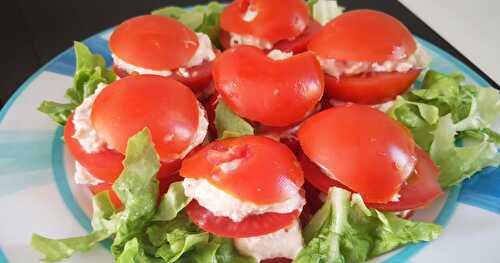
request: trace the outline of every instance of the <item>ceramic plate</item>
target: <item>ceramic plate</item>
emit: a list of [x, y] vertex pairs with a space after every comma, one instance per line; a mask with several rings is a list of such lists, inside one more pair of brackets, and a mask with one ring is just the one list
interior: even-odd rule
[[[38, 262], [39, 255], [29, 247], [32, 232], [55, 238], [83, 235], [91, 231], [89, 216], [91, 212], [90, 194], [85, 187], [77, 186], [73, 183], [74, 162], [60, 139], [64, 129], [55, 125], [46, 115], [39, 113], [36, 109], [42, 100], [64, 101], [64, 90], [71, 86], [75, 60], [73, 50], [69, 48], [40, 69], [23, 84], [0, 111], [0, 263], [11, 262]], [[485, 169], [481, 174], [450, 190], [447, 195], [438, 200], [431, 206], [414, 214], [416, 219], [435, 222], [445, 227], [445, 232], [437, 241], [408, 246], [373, 260], [377, 262], [499, 262], [498, 250], [500, 239], [500, 169]], [[423, 39], [418, 39], [419, 43], [428, 50], [433, 58], [431, 68], [444, 72], [460, 71], [464, 73], [468, 81], [483, 86], [489, 85], [480, 76], [453, 57]], [[113, 259], [109, 251], [109, 243], [104, 242], [87, 253], [76, 255], [65, 262], [112, 262]], [[91, 37], [84, 41], [93, 51], [104, 55], [107, 62], [112, 63], [107, 44], [111, 29]]]

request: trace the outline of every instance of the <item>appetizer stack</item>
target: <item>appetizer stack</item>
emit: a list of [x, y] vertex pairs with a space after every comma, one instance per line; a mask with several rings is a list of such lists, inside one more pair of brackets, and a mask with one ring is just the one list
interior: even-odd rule
[[[361, 262], [407, 244], [436, 239], [443, 232], [440, 226], [430, 223], [410, 221], [412, 213], [431, 204], [447, 190], [484, 167], [500, 163], [495, 144], [500, 136], [489, 128], [500, 110], [477, 107], [486, 100], [498, 102], [498, 91], [463, 84], [460, 74], [447, 75], [427, 70], [431, 59], [402, 23], [387, 14], [370, 10], [349, 11], [336, 17], [340, 10], [332, 1], [274, 0], [237, 0], [225, 6], [213, 3], [188, 10], [169, 7], [125, 21], [115, 29], [108, 42], [114, 63], [111, 72], [100, 58], [80, 43], [75, 43], [77, 62], [74, 86], [67, 93], [72, 102], [65, 104], [43, 102], [40, 109], [64, 127], [64, 140], [76, 163], [75, 182], [88, 187], [94, 195], [93, 232], [87, 236], [56, 240], [34, 235], [32, 245], [50, 261], [62, 260], [107, 238], [113, 238], [112, 252], [118, 262]], [[474, 139], [469, 146], [459, 147], [454, 144], [459, 138]], [[425, 74], [423, 84], [415, 80]], [[410, 90], [413, 85], [420, 85], [420, 89]]]

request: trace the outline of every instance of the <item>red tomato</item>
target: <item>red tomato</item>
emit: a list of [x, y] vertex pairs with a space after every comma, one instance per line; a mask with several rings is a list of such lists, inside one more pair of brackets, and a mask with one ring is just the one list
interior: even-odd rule
[[443, 194], [443, 192], [437, 179], [440, 173], [439, 169], [433, 162], [425, 151], [417, 147], [416, 152], [418, 160], [417, 161], [414, 173], [410, 176], [399, 192], [400, 196], [399, 201], [395, 202], [391, 202], [384, 204], [367, 204], [367, 206], [384, 211], [401, 211], [420, 208], [432, 203], [436, 198]]
[[[282, 0], [236, 0], [227, 6], [221, 15], [220, 22], [221, 28], [226, 31], [236, 33], [242, 35], [251, 35], [268, 41], [273, 43], [285, 39], [293, 39], [302, 33], [310, 22], [308, 8], [303, 0], [288, 0], [285, 7]], [[258, 13], [253, 20], [249, 22], [243, 20], [244, 13], [249, 9]]]
[[216, 92], [203, 101], [203, 105], [206, 110], [209, 123], [209, 132], [212, 137], [215, 138], [217, 137], [217, 130], [215, 126], [215, 110], [219, 101], [221, 96]]
[[329, 172], [334, 179], [340, 182], [363, 196], [366, 202], [377, 203], [385, 203], [390, 201], [394, 195], [398, 193], [402, 184], [413, 171], [416, 161], [415, 145], [411, 133], [404, 127], [383, 113], [368, 106], [354, 104], [329, 109], [316, 114], [304, 122], [299, 131], [298, 136], [303, 151], [309, 158]]
[[[307, 49], [307, 45], [313, 37], [322, 27], [319, 23], [312, 19], [311, 19], [306, 30], [302, 34], [295, 38], [291, 40], [287, 39], [282, 40], [275, 43], [272, 49], [276, 49], [287, 52], [291, 51], [295, 54], [305, 52]], [[228, 49], [231, 47], [230, 42], [230, 36], [228, 32], [221, 30], [219, 38], [221, 44], [224, 49]]]
[[317, 189], [326, 194], [328, 194], [329, 189], [332, 187], [339, 187], [348, 190], [352, 192], [352, 190], [347, 187], [339, 182], [329, 177], [314, 163], [302, 152], [298, 156], [299, 161], [303, 170], [306, 181], [313, 185]]
[[100, 137], [104, 139], [108, 145], [124, 154], [129, 138], [146, 127], [150, 129], [155, 147], [161, 159], [167, 162], [182, 158], [181, 153], [191, 144], [199, 126], [199, 114], [198, 103], [193, 93], [184, 85], [170, 78], [152, 75], [135, 75], [118, 80], [110, 84], [97, 96], [92, 109], [92, 123]]
[[291, 51], [295, 54], [300, 53], [307, 51], [307, 45], [315, 35], [315, 34], [321, 30], [322, 26], [317, 22], [313, 19], [310, 19], [308, 26], [304, 32], [296, 38], [291, 40], [288, 39], [282, 40], [274, 44], [273, 49], [278, 49], [287, 52]]
[[239, 46], [223, 52], [215, 62], [213, 68], [213, 76], [216, 89], [230, 108], [240, 116], [270, 126], [287, 126], [302, 120], [315, 106], [320, 100], [323, 94], [324, 76], [318, 62], [311, 53], [303, 53], [284, 60], [275, 61], [267, 57], [264, 52], [254, 47], [246, 46]]
[[333, 58], [337, 60], [348, 61], [357, 61], [380, 62], [388, 60], [397, 60], [405, 58], [414, 53], [416, 49], [416, 43], [410, 31], [400, 22], [396, 19], [388, 15], [378, 11], [370, 10], [356, 10], [342, 14], [330, 22], [309, 42], [308, 49], [324, 58]]
[[261, 205], [281, 202], [290, 198], [292, 194], [296, 194], [296, 190], [302, 186], [304, 178], [300, 166], [292, 152], [284, 145], [263, 136], [245, 136], [236, 138], [215, 141], [207, 145], [197, 152], [183, 160], [180, 175], [187, 178], [205, 179], [218, 188], [240, 200], [251, 202]]
[[[194, 67], [186, 68], [186, 70], [189, 74], [189, 77], [184, 77], [176, 73], [171, 76], [173, 78], [187, 86], [196, 94], [198, 94], [204, 90], [204, 89], [209, 87], [212, 79], [212, 62], [206, 62], [206, 61], [202, 64]], [[131, 75], [139, 75], [136, 73], [132, 73], [130, 74], [113, 64], [112, 68], [115, 74], [121, 78]]]
[[153, 70], [171, 70], [186, 65], [193, 56], [199, 44], [196, 34], [181, 23], [171, 18], [155, 15], [144, 15], [127, 20], [118, 26], [111, 36], [109, 43], [110, 51], [119, 58], [132, 65]]
[[351, 76], [342, 76], [338, 79], [325, 73], [325, 90], [328, 96], [333, 98], [339, 100], [363, 104], [379, 104], [391, 100], [408, 90], [418, 77], [422, 69], [414, 69], [405, 73], [397, 72], [374, 72]]
[[[125, 156], [115, 150], [105, 149], [96, 153], [89, 154], [82, 148], [77, 139], [73, 138], [75, 131], [73, 121], [73, 114], [68, 119], [64, 132], [64, 139], [67, 146], [73, 157], [95, 177], [108, 183], [113, 183], [120, 175], [123, 169], [122, 162]], [[177, 160], [169, 162], [161, 162], [160, 170], [158, 172], [157, 177], [160, 181], [168, 177], [179, 170], [180, 166], [180, 160]]]
[[64, 137], [65, 143], [73, 157], [95, 177], [106, 182], [111, 183], [115, 181], [121, 173], [123, 169], [122, 163], [124, 156], [120, 153], [116, 151], [107, 149], [96, 153], [89, 154], [83, 149], [77, 139], [72, 137], [76, 131], [73, 122], [73, 115], [70, 115], [66, 124], [64, 132]]
[[109, 191], [110, 202], [111, 201], [112, 202], [116, 209], [121, 209], [123, 206], [123, 204], [117, 195], [113, 190], [112, 188], [112, 184], [108, 183], [101, 183], [103, 184], [93, 185], [88, 185], [89, 190], [90, 190], [93, 195], [96, 195], [101, 192], [105, 191]]
[[295, 211], [286, 214], [272, 213], [268, 213], [257, 215], [251, 215], [246, 217], [240, 222], [234, 222], [229, 217], [217, 216], [213, 215], [210, 211], [198, 204], [197, 200], [193, 200], [187, 207], [187, 211], [188, 215], [195, 224], [204, 230], [222, 237], [235, 238], [241, 238], [265, 235], [279, 230], [290, 225], [299, 216], [300, 212], [299, 211]]

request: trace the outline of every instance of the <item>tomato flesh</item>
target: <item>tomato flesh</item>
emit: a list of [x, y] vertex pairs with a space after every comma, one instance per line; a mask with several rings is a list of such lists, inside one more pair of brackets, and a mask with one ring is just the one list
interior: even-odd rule
[[[286, 2], [286, 7], [283, 6], [283, 0], [236, 0], [227, 6], [223, 11], [220, 18], [220, 23], [221, 27], [224, 31], [236, 33], [242, 35], [251, 35], [268, 41], [274, 43], [280, 40], [289, 39], [293, 39], [302, 33], [307, 26], [309, 19], [309, 14], [307, 6], [303, 0], [290, 0]], [[244, 15], [248, 9], [258, 12], [253, 20], [249, 22], [243, 20]]]
[[420, 208], [429, 204], [444, 193], [443, 192], [437, 179], [440, 173], [439, 169], [430, 158], [430, 156], [423, 150], [417, 147], [416, 150], [418, 160], [416, 164], [414, 173], [410, 176], [399, 192], [400, 196], [399, 201], [393, 202], [389, 202], [385, 204], [372, 204], [368, 203], [367, 206], [383, 211], [401, 211]]
[[91, 118], [98, 135], [105, 140], [108, 145], [122, 153], [125, 153], [128, 139], [146, 127], [150, 129], [153, 142], [161, 160], [168, 162], [182, 158], [181, 154], [191, 143], [198, 129], [199, 115], [198, 103], [193, 93], [184, 85], [170, 78], [152, 75], [134, 75], [116, 81], [108, 85], [97, 97], [93, 105]]
[[416, 161], [415, 144], [411, 134], [407, 129], [383, 113], [368, 106], [352, 104], [333, 108], [317, 113], [304, 122], [297, 135], [303, 151], [311, 160], [329, 172], [333, 178], [362, 195], [366, 202], [377, 203], [387, 203], [398, 193], [402, 184], [414, 169]]
[[320, 100], [323, 94], [324, 76], [318, 62], [311, 53], [302, 53], [284, 60], [275, 61], [267, 57], [263, 51], [251, 46], [238, 46], [223, 52], [215, 62], [213, 68], [213, 76], [216, 89], [222, 96], [227, 105], [240, 116], [270, 126], [288, 126], [301, 120], [311, 111]]
[[115, 208], [119, 210], [123, 208], [123, 204], [116, 193], [114, 192], [112, 188], [112, 184], [108, 183], [101, 183], [103, 184], [93, 185], [88, 185], [89, 190], [90, 190], [93, 195], [96, 195], [101, 192], [105, 191], [109, 191], [109, 196], [110, 200], [114, 206]]
[[199, 45], [197, 37], [195, 33], [181, 23], [171, 18], [155, 15], [144, 15], [127, 20], [118, 26], [111, 36], [109, 42], [109, 47], [113, 54], [129, 64], [143, 68], [155, 70], [169, 70], [178, 68], [187, 64], [193, 56]]
[[302, 185], [304, 180], [302, 171], [293, 153], [286, 146], [266, 137], [260, 136], [244, 136], [242, 137], [234, 138], [215, 141], [205, 146], [183, 160], [180, 172], [181, 176], [186, 178], [205, 179], [214, 186], [242, 201], [246, 201], [261, 205], [270, 204], [284, 201], [292, 197]]
[[355, 10], [340, 15], [323, 27], [309, 43], [308, 49], [324, 58], [333, 58], [337, 60], [348, 61], [383, 62], [389, 60], [397, 60], [406, 58], [415, 52], [416, 48], [416, 43], [410, 31], [400, 22], [396, 19], [388, 15], [378, 11], [370, 10]]
[[421, 69], [413, 69], [407, 72], [373, 72], [350, 76], [342, 76], [339, 78], [325, 74], [325, 91], [328, 96], [337, 100], [352, 102], [360, 104], [377, 104], [386, 102], [407, 91], [419, 76]]
[[194, 223], [202, 229], [218, 236], [232, 238], [241, 238], [265, 235], [279, 230], [290, 225], [299, 216], [300, 212], [296, 211], [284, 214], [274, 213], [266, 213], [258, 215], [252, 215], [245, 217], [241, 222], [234, 222], [228, 217], [216, 216], [208, 210], [200, 205], [195, 199], [187, 207], [187, 211], [188, 215]]

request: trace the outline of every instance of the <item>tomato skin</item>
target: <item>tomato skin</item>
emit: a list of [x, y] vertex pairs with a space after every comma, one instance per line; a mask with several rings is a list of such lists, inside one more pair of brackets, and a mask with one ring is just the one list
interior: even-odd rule
[[[240, 200], [262, 205], [285, 201], [295, 194], [297, 189], [301, 187], [304, 181], [302, 171], [293, 153], [286, 146], [266, 137], [260, 136], [242, 136], [244, 137], [233, 138], [215, 141], [205, 146], [183, 160], [180, 172], [181, 176], [186, 178], [205, 179], [214, 186]], [[225, 172], [222, 165], [237, 161], [237, 167]]]
[[[272, 49], [277, 49], [286, 52], [293, 52], [294, 54], [301, 53], [307, 51], [307, 45], [317, 32], [321, 30], [322, 26], [317, 22], [313, 19], [310, 19], [308, 26], [304, 32], [300, 35], [293, 39], [287, 39], [281, 40], [274, 44]], [[224, 50], [231, 48], [230, 41], [230, 34], [222, 29], [219, 36], [220, 42]]]
[[388, 15], [378, 11], [370, 10], [353, 10], [345, 13], [337, 17], [326, 25], [315, 36], [309, 43], [308, 48], [311, 51], [324, 58], [332, 58], [343, 61], [351, 61], [382, 62], [388, 60], [397, 60], [406, 58], [415, 52], [417, 45], [410, 31], [400, 22], [396, 19]]
[[328, 194], [330, 187], [338, 187], [353, 192], [353, 191], [346, 186], [335, 180], [329, 177], [314, 163], [302, 152], [300, 152], [298, 158], [300, 163], [303, 170], [306, 181], [308, 182], [317, 189], [326, 194]]
[[270, 126], [288, 126], [301, 120], [312, 110], [322, 97], [324, 84], [324, 75], [320, 67], [319, 63], [311, 53], [302, 53], [284, 60], [275, 61], [267, 57], [262, 50], [248, 46], [237, 46], [222, 53], [214, 64], [213, 69], [213, 76], [216, 89], [222, 96], [227, 105], [240, 116]]
[[134, 75], [116, 81], [108, 85], [97, 97], [93, 105], [91, 119], [98, 135], [105, 140], [107, 144], [121, 153], [125, 153], [127, 143], [129, 138], [146, 127], [150, 129], [155, 147], [162, 161], [169, 162], [181, 158], [181, 154], [191, 143], [198, 129], [200, 112], [196, 98], [189, 88], [170, 78], [152, 75]]
[[298, 136], [303, 151], [312, 161], [328, 170], [336, 180], [362, 195], [366, 202], [377, 203], [388, 203], [400, 189], [401, 185], [413, 170], [416, 162], [415, 144], [411, 134], [407, 129], [383, 113], [368, 106], [352, 104], [333, 108], [317, 113], [304, 122], [299, 131]]
[[[251, 35], [268, 41], [273, 43], [285, 39], [292, 39], [301, 34], [306, 27], [309, 20], [309, 14], [308, 9], [304, 1], [300, 0], [291, 0], [287, 1], [287, 6], [283, 9], [283, 0], [235, 0], [224, 9], [220, 18], [220, 23], [221, 27], [224, 31], [236, 33], [242, 35]], [[251, 22], [245, 22], [242, 18], [248, 8], [256, 10], [257, 15]]]
[[337, 100], [352, 102], [360, 104], [377, 104], [386, 102], [407, 91], [415, 81], [421, 73], [421, 69], [413, 69], [407, 72], [372, 72], [358, 75], [348, 76], [341, 76], [338, 80], [336, 77], [325, 74], [325, 91], [328, 96]]
[[410, 176], [399, 192], [400, 196], [399, 201], [395, 202], [391, 202], [384, 204], [372, 204], [368, 203], [367, 206], [373, 208], [383, 211], [401, 211], [421, 208], [432, 203], [437, 198], [443, 194], [443, 192], [438, 181], [438, 177], [440, 173], [439, 169], [430, 158], [430, 156], [423, 150], [417, 147], [416, 150], [418, 160], [416, 164], [414, 173]]
[[304, 32], [300, 35], [294, 39], [290, 40], [288, 39], [282, 40], [274, 44], [273, 49], [277, 49], [286, 52], [293, 52], [294, 54], [301, 53], [307, 51], [307, 45], [316, 34], [321, 30], [322, 26], [318, 22], [311, 18], [308, 26]]
[[209, 126], [208, 128], [211, 138], [217, 138], [217, 130], [215, 126], [215, 110], [219, 101], [221, 97], [219, 93], [215, 92], [211, 96], [202, 101], [204, 107], [207, 113], [207, 118], [209, 122]]
[[64, 140], [68, 149], [75, 159], [95, 177], [108, 183], [114, 182], [120, 175], [123, 169], [122, 163], [124, 156], [120, 153], [116, 151], [108, 149], [95, 153], [89, 154], [83, 149], [77, 139], [72, 137], [76, 131], [73, 122], [73, 113], [68, 119], [64, 131]]
[[186, 65], [193, 56], [199, 44], [196, 34], [181, 23], [171, 18], [157, 15], [144, 15], [133, 18], [127, 20], [118, 26], [111, 36], [109, 42], [109, 46], [112, 53], [121, 59], [130, 64], [144, 68], [155, 70], [171, 70]]
[[300, 212], [299, 211], [295, 211], [286, 214], [272, 213], [268, 213], [257, 215], [252, 215], [245, 217], [241, 222], [234, 222], [229, 217], [217, 216], [213, 215], [210, 211], [203, 207], [194, 199], [187, 207], [187, 214], [196, 225], [207, 232], [215, 234], [222, 237], [235, 238], [241, 238], [265, 235], [279, 230], [290, 225], [299, 216]]

